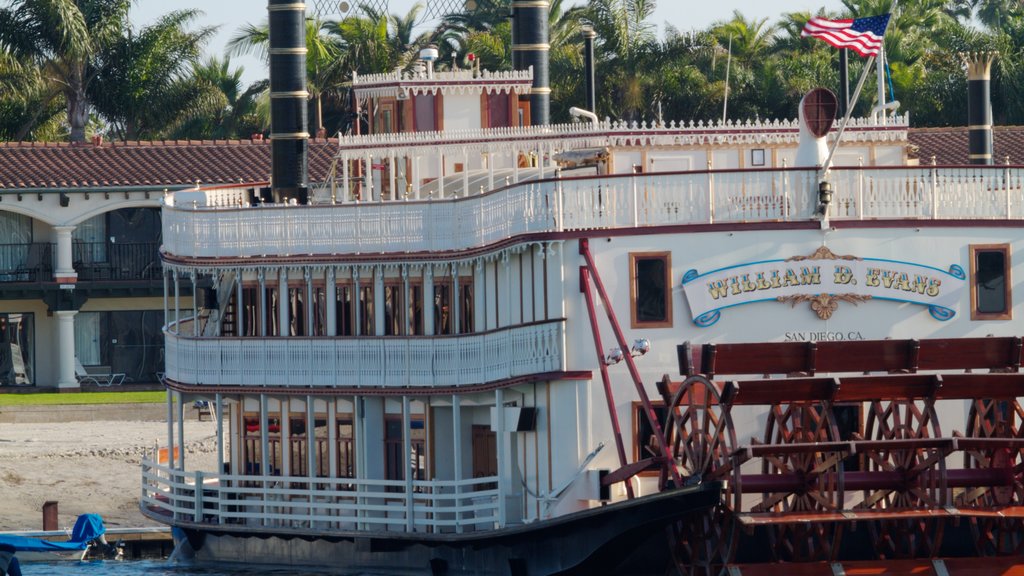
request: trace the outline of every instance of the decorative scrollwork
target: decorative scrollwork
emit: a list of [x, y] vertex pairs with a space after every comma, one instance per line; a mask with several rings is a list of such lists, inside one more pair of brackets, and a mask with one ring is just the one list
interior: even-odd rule
[[952, 309], [940, 306], [929, 306], [929, 311], [932, 317], [940, 321], [947, 321], [953, 318], [957, 313]]
[[858, 261], [863, 259], [852, 255], [838, 255], [833, 252], [826, 246], [821, 246], [808, 256], [793, 256], [785, 261], [822, 260], [841, 260]]
[[811, 310], [815, 312], [821, 320], [828, 320], [837, 309], [839, 302], [847, 302], [857, 305], [857, 304], [871, 299], [872, 297], [867, 295], [849, 294], [830, 294], [824, 293], [816, 295], [806, 294], [776, 297], [778, 302], [789, 302], [794, 308], [798, 303], [809, 302]]
[[960, 265], [954, 264], [949, 267], [949, 274], [960, 280], [966, 280], [966, 275], [964, 269]]
[[716, 310], [712, 310], [700, 316], [693, 321], [699, 327], [708, 327], [716, 323], [720, 318], [720, 311]]
[[695, 269], [689, 269], [683, 276], [682, 283], [685, 284], [691, 281], [700, 275]]

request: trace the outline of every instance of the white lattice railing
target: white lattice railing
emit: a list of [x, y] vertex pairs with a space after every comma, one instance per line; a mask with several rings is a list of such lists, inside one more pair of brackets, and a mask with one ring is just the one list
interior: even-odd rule
[[347, 387], [421, 387], [474, 385], [517, 377], [563, 370], [563, 320], [535, 323], [474, 334], [426, 337], [306, 338], [302, 337], [232, 338], [195, 338], [190, 331], [177, 335], [174, 322], [165, 330], [166, 378], [185, 384], [213, 385]]
[[[164, 206], [163, 219], [164, 250], [175, 256], [216, 258], [272, 255], [458, 251], [481, 247], [524, 234], [580, 230], [731, 222], [812, 220], [817, 203], [819, 173], [804, 169], [776, 169], [613, 176], [525, 182], [491, 193], [456, 199], [305, 206], [264, 205], [250, 208], [186, 209]], [[1024, 219], [1024, 167], [993, 166], [989, 167], [837, 168], [831, 172], [834, 194], [829, 213], [832, 219], [918, 218], [923, 219]]]
[[404, 481], [241, 475], [227, 475], [210, 472], [176, 470], [147, 458], [142, 461], [142, 493], [140, 506], [148, 516], [168, 522], [178, 521], [223, 527], [246, 526], [308, 532], [375, 531], [430, 533], [487, 531], [498, 527], [500, 515], [497, 476], [451, 481]]

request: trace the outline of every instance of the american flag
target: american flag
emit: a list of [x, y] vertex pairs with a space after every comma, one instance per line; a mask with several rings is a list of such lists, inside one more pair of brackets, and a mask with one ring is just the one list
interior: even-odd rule
[[831, 45], [838, 48], [850, 48], [862, 56], [877, 55], [881, 48], [884, 34], [891, 15], [887, 13], [882, 15], [853, 19], [845, 19], [831, 20], [813, 16], [806, 24], [802, 31], [801, 36], [806, 37], [810, 36], [819, 38]]

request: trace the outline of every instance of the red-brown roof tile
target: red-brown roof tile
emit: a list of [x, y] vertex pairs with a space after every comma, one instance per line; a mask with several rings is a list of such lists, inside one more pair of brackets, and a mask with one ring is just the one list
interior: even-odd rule
[[[966, 127], [950, 127], [948, 128], [922, 128], [909, 130], [908, 138], [912, 148], [912, 155], [918, 158], [921, 164], [931, 164], [933, 155], [938, 165], [968, 164], [968, 132]], [[1024, 126], [995, 126], [993, 130], [993, 159], [995, 164], [1004, 164], [1008, 156], [1011, 164], [1017, 165], [1024, 164]]]
[[[0, 143], [0, 190], [34, 188], [74, 189], [78, 188], [193, 185], [199, 180], [204, 186], [244, 182], [263, 182], [269, 180], [271, 169], [271, 148], [269, 140], [257, 141], [176, 141], [85, 144], [51, 143]], [[311, 140], [309, 146], [309, 182], [322, 182], [328, 173], [338, 142], [329, 140]]]

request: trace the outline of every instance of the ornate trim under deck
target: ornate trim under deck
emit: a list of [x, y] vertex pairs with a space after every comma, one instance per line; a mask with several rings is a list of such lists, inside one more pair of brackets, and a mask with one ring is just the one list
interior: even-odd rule
[[262, 394], [285, 395], [336, 396], [360, 395], [365, 396], [450, 396], [454, 394], [466, 394], [491, 391], [535, 382], [556, 381], [588, 381], [593, 379], [593, 373], [589, 371], [558, 371], [541, 373], [494, 381], [472, 386], [421, 388], [414, 389], [406, 388], [358, 387], [334, 387], [330, 388], [241, 386], [225, 385], [193, 385], [166, 379], [166, 388], [186, 394]]

